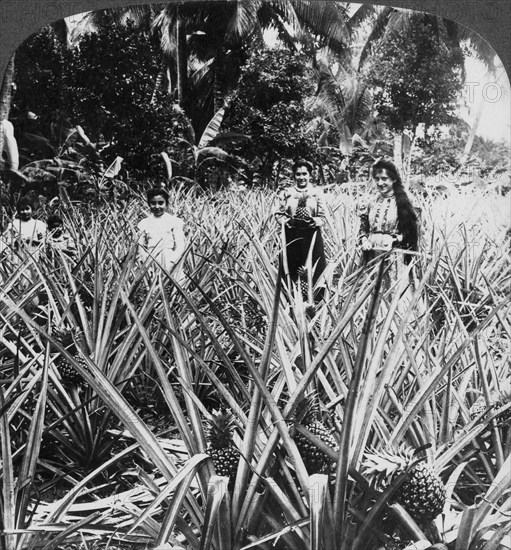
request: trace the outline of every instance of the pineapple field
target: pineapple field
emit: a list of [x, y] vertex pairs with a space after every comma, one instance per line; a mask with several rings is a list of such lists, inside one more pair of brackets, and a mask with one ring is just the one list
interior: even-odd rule
[[121, 200], [69, 201], [64, 192], [58, 209], [78, 247], [74, 258], [45, 251], [21, 261], [13, 250], [3, 251], [0, 276], [0, 433], [1, 439], [0, 548], [7, 550], [63, 549], [238, 550], [374, 550], [395, 549], [502, 550], [511, 549], [511, 380], [509, 371], [511, 279], [509, 201], [494, 191], [463, 189], [446, 194], [412, 195], [421, 212], [421, 247], [408, 268], [409, 276], [389, 282], [387, 261], [363, 265], [357, 246], [359, 191], [339, 186], [326, 189], [328, 210], [323, 233], [328, 260], [324, 300], [314, 306], [306, 301], [310, 293], [286, 288], [278, 275], [280, 235], [275, 217], [278, 201], [274, 190], [233, 188], [211, 193], [196, 187], [171, 188], [170, 210], [185, 221], [188, 243], [182, 276], [174, 278], [154, 265], [142, 265], [137, 255], [136, 225], [147, 210], [142, 193], [132, 191]]

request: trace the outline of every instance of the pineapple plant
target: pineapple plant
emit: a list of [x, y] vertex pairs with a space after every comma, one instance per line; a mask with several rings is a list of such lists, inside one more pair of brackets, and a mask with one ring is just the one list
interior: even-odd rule
[[296, 210], [294, 215], [294, 219], [297, 220], [308, 221], [311, 217], [306, 203], [307, 201], [307, 196], [303, 193], [299, 198]]
[[[63, 326], [53, 325], [51, 332], [54, 339], [70, 353], [73, 354], [75, 360], [82, 363], [85, 367], [85, 364], [81, 356], [76, 353], [76, 346], [73, 337], [73, 331]], [[73, 385], [81, 385], [83, 380], [79, 373], [74, 369], [66, 358], [60, 356], [56, 359], [55, 363], [63, 383]]]
[[[511, 403], [511, 390], [504, 390], [498, 392], [495, 397], [495, 408], [499, 409]], [[496, 420], [497, 424], [504, 426], [509, 426], [511, 422], [511, 408], [509, 408], [497, 415]]]
[[54, 339], [61, 345], [68, 350], [73, 344], [73, 335], [71, 330], [65, 327], [53, 324], [52, 327], [51, 333]]
[[143, 282], [139, 282], [134, 290], [132, 290], [130, 297], [131, 302], [138, 311], [143, 304], [147, 294], [147, 290]]
[[[319, 413], [319, 406], [317, 398], [312, 394], [304, 399], [295, 416], [295, 423], [299, 423], [312, 434], [319, 438], [324, 444], [336, 451], [338, 450], [338, 444], [331, 431], [322, 420]], [[294, 439], [309, 474], [327, 472], [333, 465], [331, 458], [299, 432], [295, 432]]]
[[[470, 421], [480, 417], [484, 411], [490, 412], [493, 409], [499, 409], [511, 402], [511, 391], [507, 390], [497, 391], [491, 393], [489, 405], [484, 397], [479, 397], [469, 409]], [[511, 418], [511, 408], [508, 408], [497, 416], [495, 419], [498, 425], [509, 425]]]
[[442, 511], [446, 498], [445, 487], [431, 465], [416, 462], [415, 450], [402, 445], [396, 453], [392, 450], [367, 453], [362, 466], [363, 474], [368, 477], [375, 488], [382, 490], [389, 486], [402, 472], [407, 472], [408, 477], [399, 488], [394, 496], [394, 501], [400, 504], [405, 508], [415, 521], [421, 524], [429, 523]]
[[208, 453], [212, 458], [215, 469], [217, 475], [226, 476], [233, 479], [236, 473], [239, 460], [239, 452], [233, 441], [233, 435], [235, 424], [234, 416], [228, 410], [221, 410], [217, 412], [215, 410], [207, 422]]
[[297, 270], [298, 276], [298, 286], [303, 300], [305, 304], [305, 311], [306, 315], [310, 318], [314, 317], [316, 310], [315, 305], [309, 301], [309, 284], [307, 271], [304, 266], [300, 266]]

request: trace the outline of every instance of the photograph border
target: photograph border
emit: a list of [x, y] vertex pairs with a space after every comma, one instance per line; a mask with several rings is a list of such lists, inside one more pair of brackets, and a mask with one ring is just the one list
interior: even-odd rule
[[[439, 15], [468, 27], [483, 37], [493, 48], [500, 59], [509, 77], [511, 70], [511, 2], [507, 0], [492, 0], [484, 2], [476, 0], [360, 0], [356, 3], [367, 3], [422, 11]], [[147, 0], [0, 0], [0, 74], [4, 74], [8, 62], [12, 55], [24, 40], [44, 26], [52, 22], [78, 13], [116, 7], [148, 4]]]

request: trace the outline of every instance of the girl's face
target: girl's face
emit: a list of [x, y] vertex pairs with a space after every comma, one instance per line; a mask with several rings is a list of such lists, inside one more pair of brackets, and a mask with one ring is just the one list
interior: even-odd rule
[[305, 166], [299, 166], [296, 170], [294, 174], [296, 185], [299, 189], [303, 189], [307, 187], [309, 183], [310, 179], [310, 174], [308, 168]]
[[375, 173], [374, 178], [378, 190], [383, 197], [389, 197], [393, 195], [393, 185], [394, 181], [388, 174], [386, 169], [381, 169]]
[[22, 221], [29, 221], [32, 217], [32, 207], [28, 205], [23, 205], [17, 209], [17, 217]]
[[165, 196], [160, 195], [156, 195], [150, 199], [149, 203], [149, 208], [151, 213], [156, 217], [161, 217], [167, 208], [167, 202], [164, 197]]

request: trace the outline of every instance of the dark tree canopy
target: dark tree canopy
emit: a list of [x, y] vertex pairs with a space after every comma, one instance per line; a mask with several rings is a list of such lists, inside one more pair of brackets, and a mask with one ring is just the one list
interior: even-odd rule
[[430, 20], [415, 16], [408, 28], [407, 32], [396, 33], [379, 44], [374, 54], [368, 74], [368, 82], [374, 89], [374, 101], [379, 118], [395, 131], [411, 130], [413, 133], [419, 124], [430, 125], [448, 124], [455, 120], [455, 110], [463, 87], [463, 53], [459, 47], [449, 47], [439, 36], [440, 29]]
[[304, 56], [283, 51], [256, 51], [245, 66], [238, 86], [232, 97], [225, 119], [225, 129], [248, 135], [252, 138], [238, 153], [249, 159], [259, 158], [265, 167], [270, 170], [276, 159], [283, 158], [310, 157], [314, 155], [315, 147], [315, 136], [308, 131], [307, 124], [313, 117], [311, 111], [306, 108], [306, 99], [314, 93], [316, 84], [313, 72], [308, 66]]
[[117, 156], [123, 157], [126, 169], [135, 177], [159, 175], [163, 167], [157, 156], [167, 145], [172, 134], [174, 119], [170, 101], [155, 87], [162, 64], [160, 52], [150, 37], [129, 26], [124, 27], [111, 24], [100, 28], [97, 32], [83, 35], [76, 47], [64, 50], [51, 28], [43, 29], [20, 48], [17, 60], [17, 89], [13, 106], [20, 116], [28, 109], [40, 116], [39, 131], [53, 141], [50, 130], [55, 120], [65, 118], [72, 125], [81, 125], [92, 142], [103, 142], [105, 159], [112, 160]]

